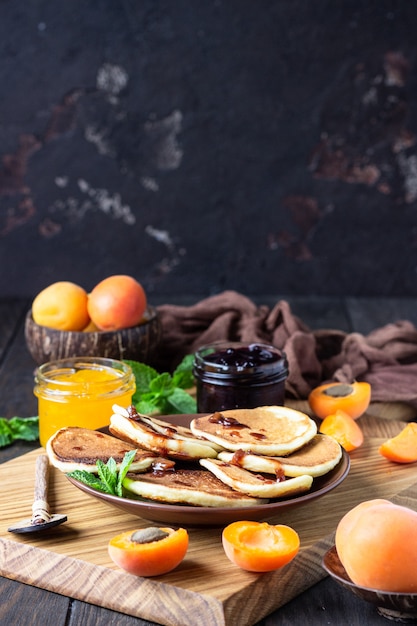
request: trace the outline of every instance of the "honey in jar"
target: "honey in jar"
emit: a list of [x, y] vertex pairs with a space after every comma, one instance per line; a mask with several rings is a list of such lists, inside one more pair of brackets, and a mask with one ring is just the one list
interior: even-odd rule
[[113, 404], [128, 407], [131, 403], [135, 388], [135, 379], [129, 364], [114, 359], [94, 357], [78, 357], [48, 362], [40, 366], [36, 371], [34, 392], [38, 399], [39, 435], [41, 445], [45, 446], [49, 438], [59, 429], [68, 426], [77, 426], [92, 429], [96, 429], [109, 425]]

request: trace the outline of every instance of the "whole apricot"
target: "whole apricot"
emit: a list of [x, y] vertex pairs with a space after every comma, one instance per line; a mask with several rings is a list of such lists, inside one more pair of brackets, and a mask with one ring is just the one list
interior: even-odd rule
[[336, 529], [335, 542], [339, 558], [351, 580], [358, 585], [383, 591], [411, 593], [417, 593], [417, 512], [411, 509], [383, 499], [375, 499], [363, 502], [352, 509], [341, 519]]
[[94, 324], [101, 330], [106, 331], [111, 331], [136, 326], [142, 319], [147, 306], [147, 300], [145, 292], [141, 284], [132, 277], [125, 275], [113, 275], [103, 280], [95, 286], [88, 296], [88, 302], [87, 307], [89, 315]]
[[88, 294], [80, 285], [67, 281], [60, 281], [50, 285], [40, 292], [35, 298], [32, 304], [32, 317], [37, 324], [55, 329], [67, 331], [80, 331], [87, 326], [90, 320], [87, 308]]

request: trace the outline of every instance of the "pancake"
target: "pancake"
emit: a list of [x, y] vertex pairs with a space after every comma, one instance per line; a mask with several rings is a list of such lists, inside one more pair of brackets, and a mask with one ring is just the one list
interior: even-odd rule
[[145, 448], [159, 455], [181, 460], [197, 460], [201, 458], [215, 458], [221, 448], [207, 439], [197, 437], [187, 428], [179, 426], [153, 418], [139, 414], [133, 406], [126, 409], [114, 404], [113, 409], [114, 413], [110, 419], [109, 431], [115, 436], [133, 445]]
[[201, 459], [200, 464], [214, 474], [217, 478], [236, 491], [243, 493], [252, 497], [273, 499], [283, 497], [287, 497], [308, 491], [311, 487], [313, 480], [312, 476], [304, 475], [283, 480], [275, 479], [267, 479], [262, 476], [257, 475], [238, 466], [216, 459]]
[[264, 406], [252, 409], [240, 409], [228, 410], [194, 418], [190, 424], [191, 431], [197, 436], [204, 437], [230, 451], [242, 450], [268, 456], [280, 456], [289, 454], [300, 448], [313, 438], [317, 432], [316, 423], [306, 414], [290, 408], [278, 406]]
[[264, 504], [268, 500], [261, 498], [256, 498], [245, 495], [234, 490], [218, 479], [211, 472], [201, 469], [180, 469], [170, 472], [150, 472], [138, 475], [128, 473], [123, 482], [123, 487], [135, 494], [153, 501], [172, 504], [183, 504], [208, 507], [229, 507], [234, 508]]
[[219, 459], [239, 466], [249, 471], [276, 474], [281, 471], [288, 477], [295, 477], [307, 474], [313, 477], [322, 476], [334, 468], [339, 462], [342, 456], [342, 449], [340, 445], [334, 438], [324, 434], [318, 433], [303, 447], [287, 456], [277, 457], [269, 457], [253, 454], [249, 452], [220, 452], [218, 456]]
[[99, 459], [105, 463], [112, 457], [119, 468], [126, 453], [132, 450], [136, 450], [136, 454], [130, 467], [130, 471], [144, 472], [154, 465], [158, 465], [162, 463], [164, 467], [168, 464], [172, 467], [173, 463], [159, 457], [154, 453], [134, 446], [110, 435], [93, 430], [77, 427], [67, 427], [59, 430], [47, 441], [46, 450], [50, 463], [58, 469], [66, 473], [77, 470], [83, 470], [93, 473], [97, 473], [96, 461]]

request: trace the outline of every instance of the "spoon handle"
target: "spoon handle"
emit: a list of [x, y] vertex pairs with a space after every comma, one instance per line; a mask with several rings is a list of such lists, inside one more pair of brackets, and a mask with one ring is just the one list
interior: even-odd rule
[[47, 455], [42, 454], [36, 458], [35, 478], [34, 501], [32, 507], [32, 517], [31, 524], [38, 524], [49, 521], [51, 517], [49, 511], [49, 505], [47, 500], [48, 490], [49, 462]]

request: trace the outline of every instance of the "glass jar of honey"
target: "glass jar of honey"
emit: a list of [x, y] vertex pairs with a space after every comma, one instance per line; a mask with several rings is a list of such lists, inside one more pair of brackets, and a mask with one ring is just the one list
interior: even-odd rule
[[196, 380], [197, 406], [198, 412], [207, 413], [231, 409], [252, 408], [269, 405], [283, 405], [285, 398], [285, 382], [288, 375], [288, 364], [286, 356], [283, 352], [272, 346], [260, 343], [224, 342], [217, 342], [202, 347], [194, 354], [194, 365], [193, 369]]
[[133, 372], [127, 363], [109, 358], [91, 357], [75, 357], [45, 363], [38, 367], [35, 373], [35, 381], [34, 394], [38, 397], [39, 436], [41, 445], [45, 446], [49, 438], [59, 429], [68, 426], [77, 426], [92, 429], [97, 429], [108, 425], [112, 414], [112, 407], [115, 403], [126, 407], [130, 405], [135, 391], [135, 380]]

